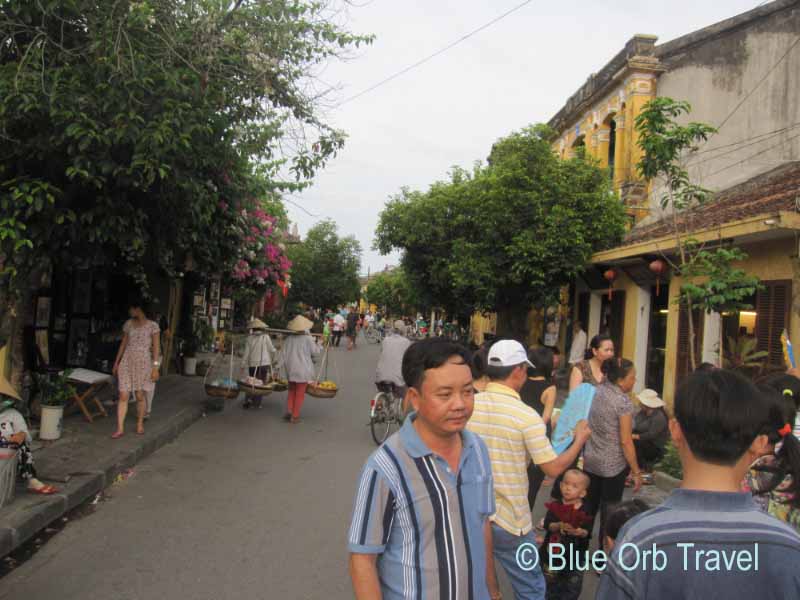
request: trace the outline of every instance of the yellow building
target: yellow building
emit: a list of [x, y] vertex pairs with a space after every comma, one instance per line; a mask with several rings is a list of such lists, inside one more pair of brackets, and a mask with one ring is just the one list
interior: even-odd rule
[[[659, 276], [651, 266], [654, 260], [669, 258], [677, 250], [670, 217], [661, 210], [659, 185], [646, 185], [635, 169], [641, 156], [634, 124], [644, 104], [658, 95], [687, 101], [693, 106], [689, 119], [715, 125], [720, 131], [685, 161], [692, 181], [716, 193], [708, 205], [681, 217], [698, 240], [741, 247], [750, 257], [739, 266], [760, 278], [765, 287], [751, 299], [753, 310], [736, 315], [696, 314], [696, 360], [720, 364], [720, 339], [755, 336], [759, 349], [769, 352], [766, 369], [782, 368], [780, 333], [785, 327], [793, 339], [800, 339], [796, 281], [800, 230], [800, 138], [795, 130], [800, 122], [800, 82], [792, 74], [800, 72], [800, 52], [789, 51], [800, 32], [800, 15], [796, 0], [779, 0], [658, 46], [656, 36], [636, 35], [597, 73], [592, 75], [549, 122], [558, 134], [552, 146], [561, 157], [570, 157], [579, 145], [608, 168], [633, 225], [620, 247], [595, 254], [584, 275], [574, 284], [573, 317], [583, 320], [590, 338], [599, 332], [610, 333], [620, 355], [635, 361], [639, 388], [654, 387], [670, 402], [677, 384], [689, 370], [688, 317], [675, 301], [683, 282], [666, 271]], [[613, 285], [603, 276], [612, 270]]]

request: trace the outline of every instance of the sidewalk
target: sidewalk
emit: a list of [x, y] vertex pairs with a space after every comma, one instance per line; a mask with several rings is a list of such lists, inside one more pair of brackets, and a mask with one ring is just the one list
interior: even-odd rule
[[[93, 424], [87, 423], [79, 412], [65, 417], [62, 438], [53, 442], [34, 441], [33, 448], [35, 463], [40, 479], [59, 488], [61, 493], [48, 497], [29, 493], [18, 485], [14, 502], [0, 510], [0, 557], [4, 556], [22, 544], [49, 524], [109, 486], [118, 475], [175, 438], [204, 414], [206, 398], [201, 378], [189, 378], [172, 374], [162, 379], [158, 384], [150, 420], [145, 423], [146, 434], [142, 436], [135, 435], [136, 403], [130, 403], [125, 437], [114, 441], [110, 437], [116, 428], [116, 407], [107, 405], [108, 417], [95, 419]], [[103, 398], [104, 402], [112, 398], [110, 389]]]

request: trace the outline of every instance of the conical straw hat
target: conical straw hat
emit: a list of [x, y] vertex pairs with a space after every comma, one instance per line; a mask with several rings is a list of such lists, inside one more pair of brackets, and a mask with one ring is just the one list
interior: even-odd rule
[[21, 398], [8, 380], [0, 373], [0, 395], [4, 395], [13, 398], [17, 400], [21, 400]]
[[310, 330], [314, 323], [302, 315], [298, 315], [290, 321], [287, 325], [287, 329], [296, 332], [302, 332]]
[[266, 329], [269, 327], [262, 320], [255, 318], [249, 320], [248, 329]]

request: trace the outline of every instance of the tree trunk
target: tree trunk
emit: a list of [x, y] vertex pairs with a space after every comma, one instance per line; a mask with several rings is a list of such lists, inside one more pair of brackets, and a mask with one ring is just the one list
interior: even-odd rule
[[526, 307], [516, 306], [502, 307], [497, 309], [497, 334], [498, 338], [509, 339], [514, 339], [520, 342], [527, 347], [526, 341], [528, 337], [528, 321], [527, 317], [529, 311]]

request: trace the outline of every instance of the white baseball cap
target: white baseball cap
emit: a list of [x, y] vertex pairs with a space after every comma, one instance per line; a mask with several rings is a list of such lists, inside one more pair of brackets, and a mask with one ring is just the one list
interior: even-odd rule
[[536, 367], [528, 359], [524, 346], [518, 341], [505, 339], [507, 340], [501, 340], [492, 345], [489, 352], [487, 362], [488, 366], [505, 367], [511, 367], [526, 363], [532, 367]]

